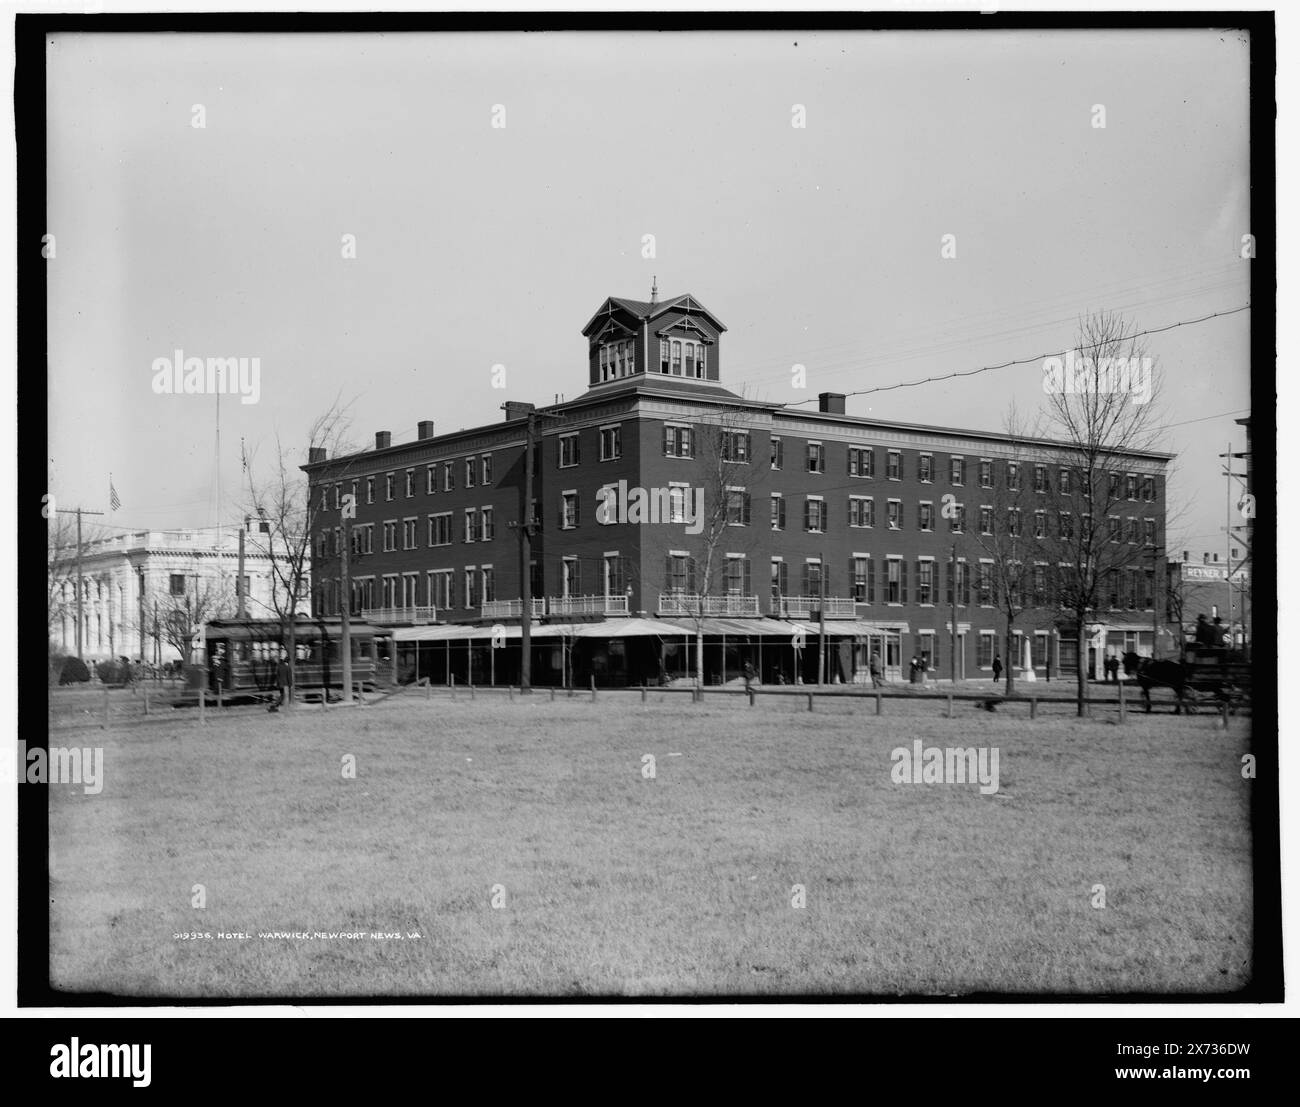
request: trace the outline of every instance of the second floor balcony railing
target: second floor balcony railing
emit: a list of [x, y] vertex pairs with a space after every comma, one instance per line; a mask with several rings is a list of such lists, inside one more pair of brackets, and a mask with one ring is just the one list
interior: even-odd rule
[[[482, 604], [481, 611], [482, 617], [486, 619], [521, 618], [524, 602], [520, 599], [486, 601]], [[544, 598], [538, 597], [531, 600], [531, 613], [533, 618], [540, 618], [545, 614], [546, 602]]]
[[856, 616], [855, 600], [850, 597], [816, 597], [796, 596], [772, 598], [772, 614], [785, 618], [813, 618], [824, 606], [826, 618], [852, 618]]
[[658, 605], [658, 615], [756, 617], [760, 614], [758, 597], [754, 595], [731, 594], [719, 596], [703, 596], [693, 593], [664, 592], [660, 594]]
[[429, 606], [415, 606], [396, 608], [363, 608], [360, 616], [369, 622], [382, 625], [407, 623], [416, 624], [430, 624], [436, 622], [437, 607]]
[[549, 597], [546, 602], [548, 615], [555, 616], [598, 615], [626, 615], [628, 611], [628, 597], [624, 595], [581, 595], [583, 596]]

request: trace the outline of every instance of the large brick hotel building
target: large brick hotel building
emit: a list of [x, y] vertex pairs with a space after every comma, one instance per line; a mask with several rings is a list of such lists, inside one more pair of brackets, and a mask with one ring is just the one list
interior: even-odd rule
[[[1059, 446], [992, 433], [886, 422], [847, 415], [844, 395], [822, 392], [816, 409], [744, 399], [722, 386], [722, 322], [690, 294], [647, 302], [610, 297], [587, 323], [588, 389], [576, 398], [541, 408], [507, 401], [501, 421], [439, 436], [432, 421], [419, 422], [416, 440], [393, 445], [390, 432], [377, 433], [373, 450], [329, 459], [317, 448], [306, 466], [313, 503], [313, 612], [336, 615], [342, 602], [340, 504], [349, 492], [357, 497], [348, 572], [353, 613], [391, 628], [408, 673], [480, 683], [518, 679], [525, 444], [534, 435], [532, 583], [534, 681], [637, 683], [694, 672], [696, 631], [704, 633], [706, 681], [735, 679], [749, 660], [767, 681], [816, 680], [824, 614], [827, 680], [862, 681], [870, 653], [877, 650], [896, 680], [916, 655], [946, 676], [953, 661], [950, 628], [956, 603], [958, 677], [987, 676], [1005, 630], [982, 532], [1007, 501], [998, 490], [1013, 488], [1027, 538], [1041, 537], [1043, 557], [1025, 577], [1016, 662], [1028, 651], [1039, 678], [1076, 671], [1076, 632], [1051, 599], [1051, 536], [1068, 526], [1078, 496]], [[1164, 538], [1165, 454], [1141, 452], [1114, 458], [1111, 539], [1137, 548], [1087, 630], [1089, 671], [1098, 675], [1102, 653], [1159, 646], [1164, 588], [1153, 587]], [[607, 512], [603, 488], [650, 490], [657, 522]], [[724, 499], [721, 530], [689, 523], [693, 496], [704, 495], [705, 516]]]

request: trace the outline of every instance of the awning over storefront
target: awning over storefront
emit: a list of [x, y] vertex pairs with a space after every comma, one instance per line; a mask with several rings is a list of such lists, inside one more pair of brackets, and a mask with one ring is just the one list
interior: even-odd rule
[[826, 629], [828, 636], [853, 637], [861, 636], [909, 633], [909, 625], [903, 621], [873, 620], [827, 620]]

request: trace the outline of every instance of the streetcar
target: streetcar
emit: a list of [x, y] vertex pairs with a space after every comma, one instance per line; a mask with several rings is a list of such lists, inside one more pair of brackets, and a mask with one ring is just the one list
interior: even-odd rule
[[[278, 696], [277, 669], [281, 657], [287, 657], [290, 646], [289, 629], [278, 620], [242, 620], [214, 619], [205, 624], [202, 653], [197, 662], [185, 665], [186, 686], [197, 699], [199, 689], [205, 689], [208, 701], [217, 695], [228, 701], [250, 701]], [[300, 617], [293, 625], [294, 685], [298, 695], [325, 697], [344, 688], [340, 648], [342, 630], [340, 617], [316, 618]], [[373, 626], [361, 618], [352, 618], [350, 628], [352, 684], [367, 692], [392, 685], [394, 678], [394, 652], [391, 631]]]

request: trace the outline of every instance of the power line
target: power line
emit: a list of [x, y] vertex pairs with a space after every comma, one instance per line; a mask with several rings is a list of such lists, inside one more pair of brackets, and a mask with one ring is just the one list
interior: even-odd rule
[[[1042, 361], [1050, 357], [1060, 357], [1071, 351], [1061, 350], [1011, 360], [1001, 363], [924, 379], [877, 387], [845, 393], [846, 398], [919, 386], [946, 380], [971, 377], [995, 370]], [[1136, 332], [1084, 346], [1079, 349], [1091, 349], [1110, 341], [1125, 342], [1138, 337], [1166, 332], [1180, 327], [1194, 325], [1217, 318], [1229, 316], [1250, 309], [1251, 305], [1247, 304], [1240, 307], [1210, 314], [1190, 320], [1183, 320], [1169, 325]], [[813, 402], [813, 397], [785, 405], [789, 407], [796, 407]]]

